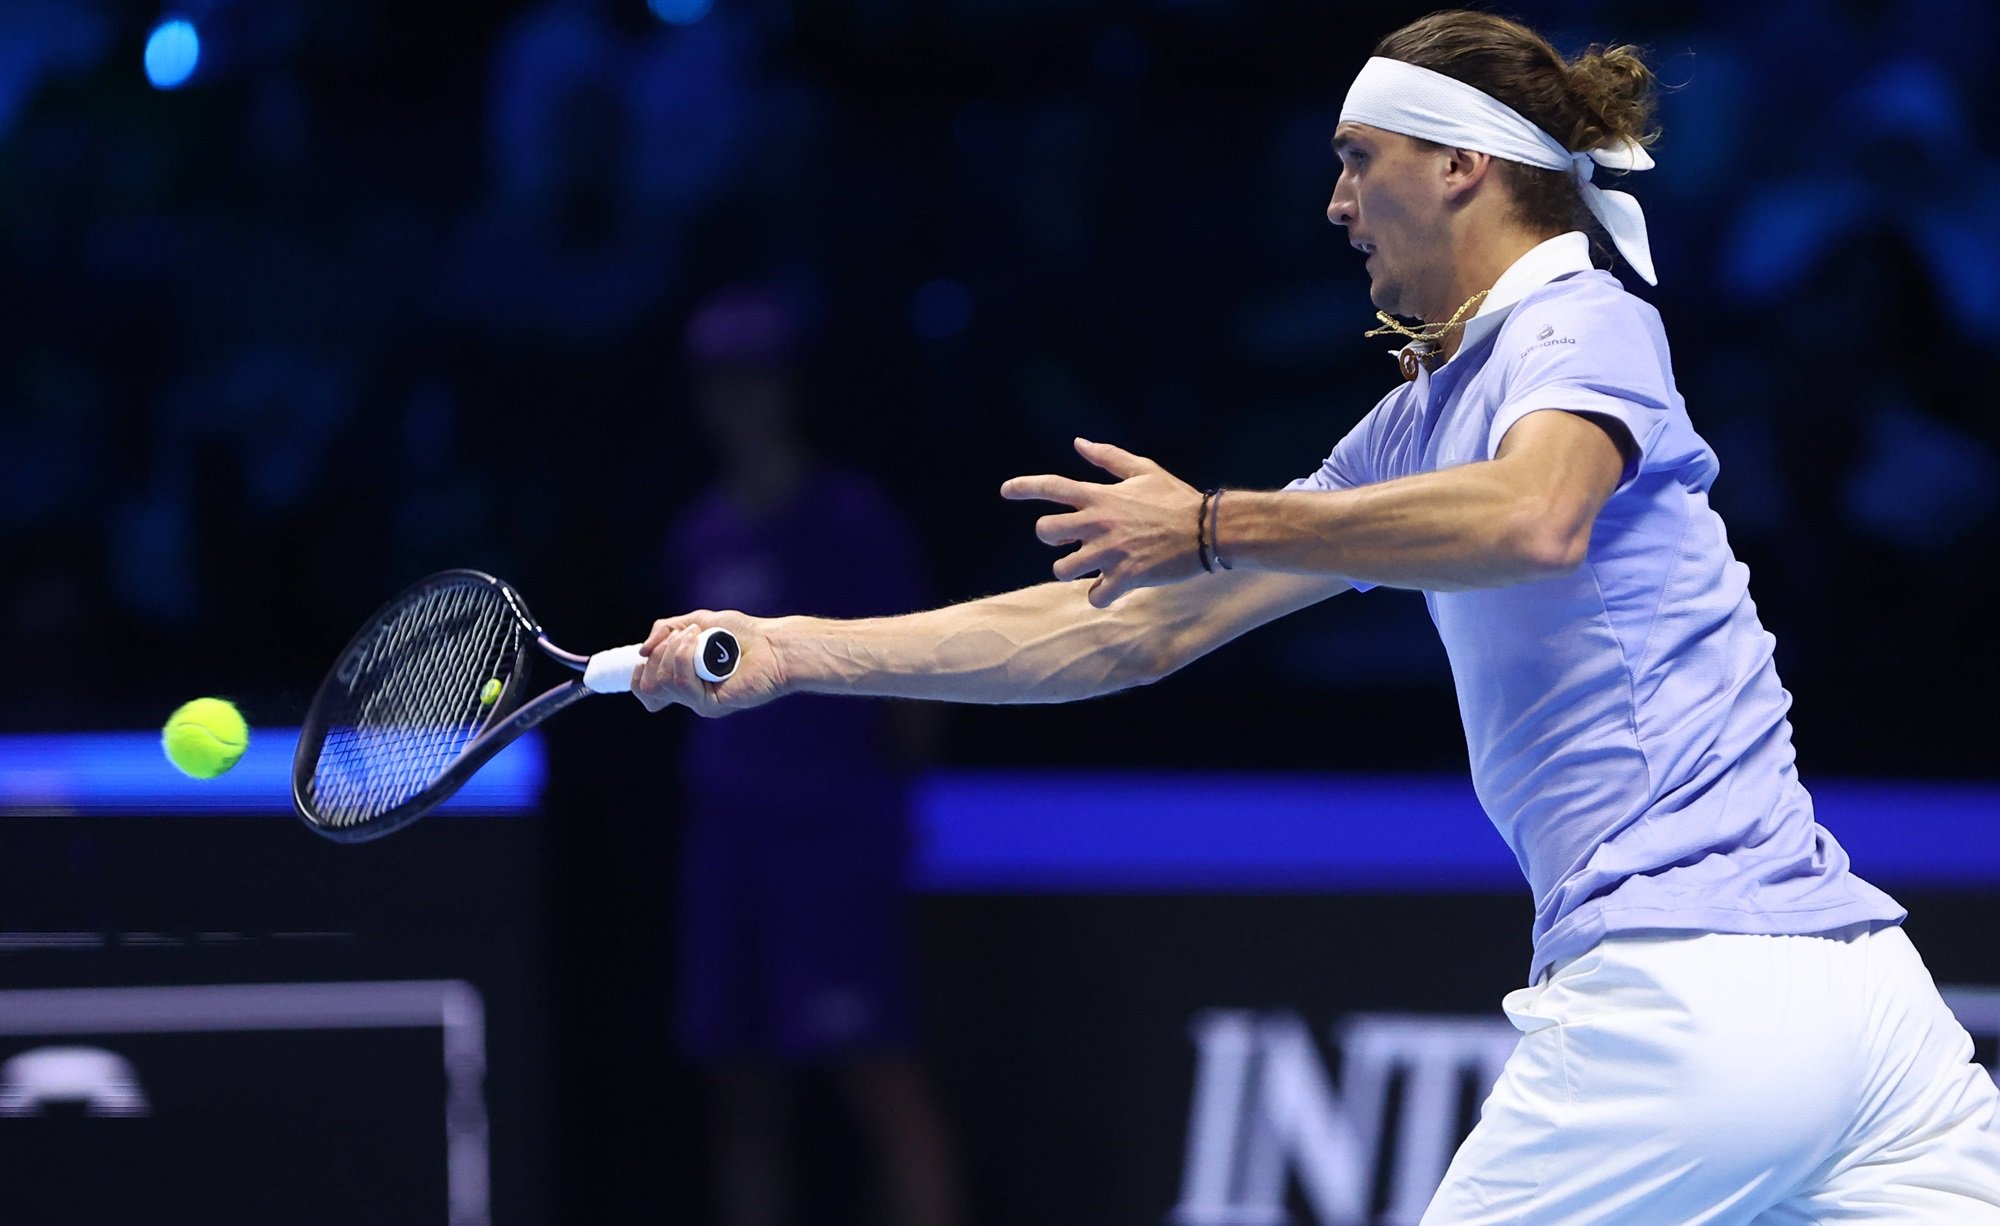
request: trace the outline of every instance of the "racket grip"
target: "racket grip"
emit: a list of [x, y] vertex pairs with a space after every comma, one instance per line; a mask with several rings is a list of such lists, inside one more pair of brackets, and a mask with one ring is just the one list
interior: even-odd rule
[[[598, 693], [624, 693], [630, 691], [633, 673], [644, 661], [639, 643], [596, 653], [588, 659], [583, 680], [586, 688]], [[696, 674], [705, 681], [717, 684], [732, 675], [741, 656], [738, 641], [727, 630], [712, 628], [701, 632], [696, 641]]]
[[642, 644], [632, 644], [596, 653], [590, 657], [586, 666], [583, 680], [585, 687], [596, 693], [625, 693], [631, 690], [633, 674], [644, 661], [641, 651]]

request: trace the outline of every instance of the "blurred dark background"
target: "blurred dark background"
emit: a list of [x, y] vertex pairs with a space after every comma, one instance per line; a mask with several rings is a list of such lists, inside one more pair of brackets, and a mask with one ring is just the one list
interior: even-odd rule
[[[188, 696], [230, 694], [258, 725], [294, 725], [332, 655], [367, 611], [429, 570], [473, 565], [514, 581], [559, 642], [581, 651], [634, 640], [668, 607], [667, 530], [716, 466], [694, 418], [682, 331], [712, 294], [752, 281], [796, 304], [817, 444], [878, 481], [916, 527], [930, 591], [947, 601], [1037, 582], [1052, 560], [998, 483], [1023, 472], [1082, 470], [1068, 443], [1078, 433], [1151, 455], [1196, 485], [1273, 486], [1305, 473], [1398, 377], [1370, 327], [1364, 274], [1323, 211], [1338, 169], [1327, 145], [1345, 87], [1376, 38], [1430, 7], [1211, 0], [613, 0], [397, 4], [380, 0], [3, 0], [0, 31], [0, 732], [150, 728]], [[1663, 82], [1658, 169], [1626, 183], [1645, 205], [1662, 285], [1634, 287], [1663, 312], [1689, 411], [1723, 463], [1715, 491], [1792, 692], [1802, 776], [1992, 780], [2000, 430], [1990, 393], [2000, 348], [2000, 163], [1991, 130], [2000, 15], [1980, 0], [1776, 3], [1522, 3], [1509, 8], [1570, 52], [1601, 39], [1644, 44]], [[698, 1177], [684, 1070], [629, 1057], [664, 1029], [676, 720], [605, 705], [550, 727], [548, 812], [511, 882], [550, 940], [535, 983], [550, 1036], [550, 1203], [581, 1220], [618, 1220]], [[1382, 591], [1297, 615], [1146, 691], [1070, 708], [952, 711], [937, 752], [943, 766], [1462, 771], [1464, 755], [1443, 654], [1415, 596]], [[927, 941], [947, 961], [1015, 919], [938, 904]], [[589, 1087], [608, 1076], [640, 1086], [614, 1125]], [[421, 828], [409, 838], [449, 872], [448, 834]], [[1514, 924], [1525, 957], [1526, 897], [1486, 905]], [[1496, 993], [1520, 973], [1509, 951], [1491, 969]], [[963, 975], [957, 1008], [981, 1012]]]
[[[156, 5], [10, 0], [0, 18], [0, 273], [0, 556], [6, 727], [148, 726], [188, 693], [230, 691], [267, 722], [287, 721], [356, 619], [409, 579], [445, 565], [485, 566], [514, 580], [566, 642], [628, 641], [661, 613], [660, 535], [710, 467], [687, 407], [680, 330], [698, 302], [737, 281], [779, 285], [804, 307], [821, 444], [875, 474], [919, 523], [935, 590], [956, 599], [1038, 580], [1050, 559], [996, 485], [1020, 472], [1080, 469], [1067, 440], [1081, 433], [1155, 456], [1195, 483], [1274, 484], [1306, 472], [1396, 377], [1373, 341], [1361, 269], [1322, 213], [1337, 168], [1326, 145], [1345, 85], [1376, 36], [1422, 10], [1188, 0], [1117, 4], [552, 0], [540, 4], [200, 3], [181, 6], [201, 39], [192, 77], [160, 90], [143, 69]], [[1990, 5], [1930, 0], [1914, 4], [1542, 5], [1521, 12], [1572, 51], [1594, 36], [1643, 42], [1665, 83], [1659, 170], [1635, 178], [1664, 271], [1658, 290], [1691, 413], [1726, 465], [1716, 491], [1795, 693], [1803, 763], [1871, 773], [1987, 773], [1989, 721], [1947, 705], [1991, 690], [1996, 668], [1986, 635], [2000, 494], [1989, 386], [2000, 335], [2000, 173], [1984, 123], [1997, 103], [1978, 59], [2000, 37]], [[1257, 731], [1226, 752], [1295, 767], [1453, 764], [1443, 659], [1412, 600], [1384, 593], [1277, 627], [1120, 714], [966, 715], [953, 757], [1155, 762], [1208, 758], [1211, 731], [1184, 713], [1225, 695]], [[1362, 703], [1387, 715], [1322, 722]]]

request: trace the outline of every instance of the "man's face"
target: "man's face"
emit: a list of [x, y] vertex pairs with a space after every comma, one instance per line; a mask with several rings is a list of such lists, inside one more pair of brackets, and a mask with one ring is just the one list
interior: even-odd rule
[[1408, 137], [1361, 124], [1340, 123], [1332, 140], [1342, 168], [1327, 210], [1328, 220], [1347, 229], [1350, 244], [1365, 253], [1371, 300], [1381, 311], [1426, 319], [1439, 308], [1434, 300], [1440, 273], [1449, 274], [1441, 150]]

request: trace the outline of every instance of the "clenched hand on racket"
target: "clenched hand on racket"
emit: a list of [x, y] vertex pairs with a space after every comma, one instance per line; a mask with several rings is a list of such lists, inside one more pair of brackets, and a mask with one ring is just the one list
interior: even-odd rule
[[[784, 694], [788, 687], [781, 654], [772, 645], [766, 630], [773, 622], [739, 613], [701, 610], [657, 621], [639, 650], [642, 658], [632, 677], [632, 692], [649, 711], [656, 712], [670, 705], [682, 705], [708, 718], [763, 705]], [[726, 674], [726, 683], [706, 681], [698, 670], [703, 650], [716, 651], [715, 640], [705, 637], [707, 630], [725, 630], [739, 656], [721, 669], [713, 659], [706, 661], [711, 671]]]

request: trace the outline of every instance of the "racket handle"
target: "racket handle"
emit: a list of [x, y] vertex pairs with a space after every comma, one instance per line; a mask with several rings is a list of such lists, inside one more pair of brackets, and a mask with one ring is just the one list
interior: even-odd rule
[[597, 693], [625, 693], [631, 690], [633, 674], [644, 661], [641, 651], [642, 644], [632, 644], [596, 653], [590, 657], [586, 666], [583, 680], [585, 687]]
[[[583, 680], [586, 688], [598, 693], [624, 693], [630, 691], [633, 673], [644, 661], [639, 643], [597, 653], [589, 658]], [[696, 674], [706, 682], [718, 683], [728, 678], [735, 671], [740, 655], [739, 643], [727, 630], [712, 628], [702, 632], [696, 640]]]

